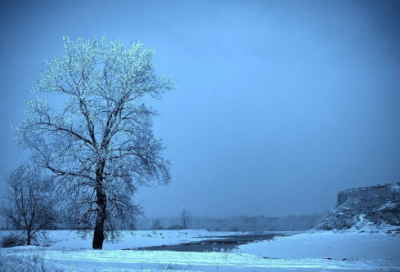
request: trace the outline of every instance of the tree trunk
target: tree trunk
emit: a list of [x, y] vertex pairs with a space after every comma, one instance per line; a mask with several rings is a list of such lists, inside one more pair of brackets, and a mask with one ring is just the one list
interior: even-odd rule
[[96, 190], [97, 200], [98, 209], [97, 214], [96, 223], [93, 237], [92, 248], [96, 250], [102, 250], [104, 238], [105, 238], [104, 233], [104, 224], [106, 217], [106, 196], [104, 192], [102, 187], [98, 187]]
[[31, 232], [28, 228], [27, 233], [27, 244], [28, 246], [31, 245]]
[[96, 250], [102, 250], [103, 243], [104, 239], [104, 217], [100, 215], [100, 211], [97, 216], [96, 224], [93, 237], [92, 248]]

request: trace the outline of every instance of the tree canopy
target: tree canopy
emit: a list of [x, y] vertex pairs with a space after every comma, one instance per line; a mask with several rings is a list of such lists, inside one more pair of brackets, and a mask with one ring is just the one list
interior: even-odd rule
[[169, 161], [164, 159], [161, 154], [164, 147], [159, 139], [152, 134], [152, 119], [157, 112], [143, 103], [144, 95], [161, 100], [163, 92], [174, 89], [174, 82], [170, 77], [155, 75], [154, 49], [143, 49], [142, 43], [135, 43], [128, 49], [119, 41], [108, 42], [106, 38], [89, 40], [77, 39], [75, 42], [64, 36], [64, 45], [62, 57], [46, 61], [46, 68], [37, 80], [32, 91], [36, 93], [58, 93], [64, 98], [62, 108], [55, 108], [40, 97], [29, 102], [24, 112], [25, 118], [14, 130], [17, 143], [23, 148], [30, 148], [34, 163], [50, 171], [67, 204], [66, 216], [82, 229], [94, 229], [93, 248], [100, 249], [107, 234], [114, 235], [114, 231], [118, 228], [131, 226], [135, 215], [140, 212], [139, 206], [132, 202], [132, 196], [140, 186], [157, 180], [159, 184], [168, 184], [171, 179], [169, 168]]

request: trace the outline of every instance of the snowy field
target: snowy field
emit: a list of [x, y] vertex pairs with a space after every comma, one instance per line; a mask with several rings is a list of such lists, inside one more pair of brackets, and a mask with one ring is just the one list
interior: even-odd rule
[[[239, 246], [239, 249], [231, 252], [185, 252], [122, 250], [128, 248], [177, 244], [192, 241], [198, 241], [205, 236], [221, 236], [243, 233], [221, 232], [211, 232], [204, 230], [183, 230], [177, 231], [164, 230], [160, 231], [135, 231], [134, 235], [126, 233], [122, 241], [115, 243], [105, 243], [102, 251], [91, 250], [91, 241], [82, 239], [73, 232], [65, 231], [50, 231], [49, 234], [54, 244], [47, 248], [33, 247], [0, 248], [0, 271], [140, 271], [268, 271], [400, 271], [400, 235], [387, 234], [383, 231], [376, 233], [367, 232], [363, 233], [351, 232], [308, 232], [286, 237], [277, 237], [271, 241], [266, 241]], [[1, 231], [0, 236], [6, 235], [7, 231]]]

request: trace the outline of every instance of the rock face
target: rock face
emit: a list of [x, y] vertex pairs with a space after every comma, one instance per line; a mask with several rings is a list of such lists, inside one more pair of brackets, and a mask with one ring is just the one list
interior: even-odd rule
[[400, 226], [400, 183], [395, 183], [393, 184], [389, 184], [367, 187], [363, 187], [345, 190], [339, 193], [336, 208], [326, 216], [316, 228], [319, 229], [329, 230], [336, 229], [346, 229], [354, 227], [361, 227], [367, 224], [377, 226], [385, 224], [396, 226]]

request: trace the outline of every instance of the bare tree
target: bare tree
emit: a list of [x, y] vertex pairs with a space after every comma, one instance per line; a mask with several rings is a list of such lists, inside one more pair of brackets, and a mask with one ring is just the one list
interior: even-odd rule
[[33, 166], [27, 162], [23, 162], [16, 167], [6, 176], [7, 186], [5, 193], [3, 197], [7, 202], [0, 207], [0, 213], [13, 227], [23, 231], [25, 234], [27, 245], [31, 245], [32, 240], [34, 240], [38, 232], [44, 228], [54, 223], [56, 219], [56, 213], [54, 209], [55, 199], [52, 195], [52, 183], [43, 173], [38, 167]]
[[163, 228], [160, 222], [160, 219], [153, 219], [152, 222], [152, 229], [155, 230], [162, 230]]
[[190, 226], [191, 222], [191, 218], [192, 218], [191, 212], [186, 209], [187, 208], [182, 208], [180, 212], [180, 217], [182, 228], [185, 229]]
[[65, 98], [63, 106], [59, 109], [54, 109], [50, 104], [38, 98], [28, 103], [27, 109], [24, 113], [26, 117], [14, 130], [16, 140], [22, 148], [29, 148], [32, 152], [35, 163], [51, 171], [61, 196], [65, 197], [65, 215], [83, 230], [94, 230], [92, 248], [101, 249], [106, 238], [113, 239], [120, 228], [132, 228], [135, 217], [140, 211], [140, 207], [133, 202], [132, 197], [140, 186], [156, 180], [162, 185], [170, 183], [169, 161], [163, 159], [160, 154], [164, 148], [160, 139], [155, 138], [152, 131], [152, 117], [157, 114], [153, 109], [144, 105], [141, 101], [146, 94], [159, 100], [163, 91], [174, 89], [174, 81], [168, 77], [156, 76], [152, 49], [143, 49], [141, 43], [135, 43], [128, 49], [120, 42], [107, 42], [105, 38], [85, 41], [81, 38], [74, 42], [64, 36], [63, 58], [54, 58], [46, 63], [47, 68], [36, 82], [33, 92], [57, 93]]

